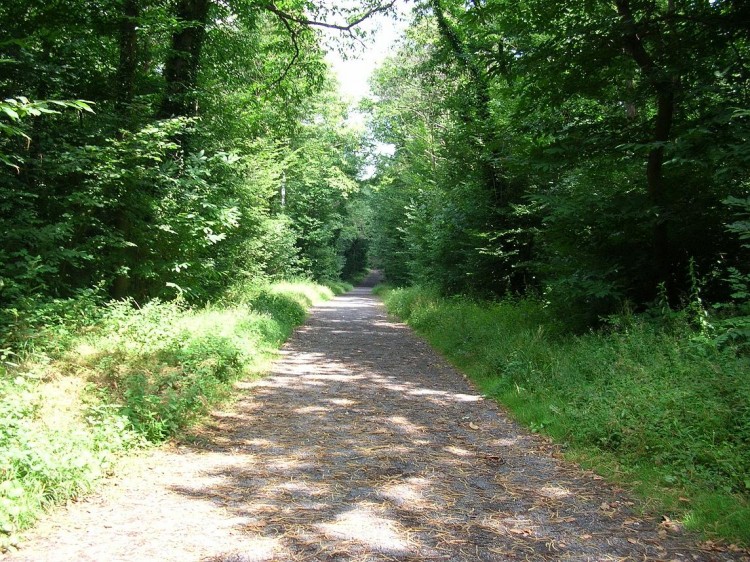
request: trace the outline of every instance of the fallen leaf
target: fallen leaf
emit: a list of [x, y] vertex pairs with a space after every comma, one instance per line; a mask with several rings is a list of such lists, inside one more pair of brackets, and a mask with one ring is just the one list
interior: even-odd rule
[[664, 530], [669, 532], [678, 533], [682, 531], [683, 527], [681, 523], [673, 520], [667, 516], [663, 515], [660, 522], [659, 527]]
[[503, 458], [499, 455], [493, 455], [487, 454], [482, 457], [488, 462], [494, 463], [500, 465], [505, 464], [505, 462]]

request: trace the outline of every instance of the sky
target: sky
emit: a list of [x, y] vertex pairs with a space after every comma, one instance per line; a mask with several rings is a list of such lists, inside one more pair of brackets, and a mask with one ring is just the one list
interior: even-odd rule
[[404, 7], [398, 3], [400, 16], [399, 20], [378, 14], [362, 24], [363, 29], [374, 35], [366, 41], [366, 47], [353, 53], [348, 60], [344, 60], [336, 50], [332, 50], [326, 55], [326, 59], [331, 65], [338, 78], [342, 95], [355, 104], [370, 93], [367, 82], [372, 72], [386, 57], [406, 27]]
[[[366, 46], [351, 53], [345, 61], [336, 49], [330, 49], [326, 57], [338, 79], [340, 92], [343, 98], [352, 103], [352, 107], [356, 107], [361, 99], [370, 95], [368, 81], [375, 68], [389, 55], [395, 44], [407, 27], [407, 12], [402, 3], [397, 3], [398, 19], [377, 14], [361, 25], [371, 35], [366, 41]], [[348, 121], [352, 125], [365, 127], [365, 119], [363, 115], [355, 110], [350, 113]], [[374, 149], [376, 153], [385, 154], [393, 154], [395, 147], [384, 143], [376, 142]], [[374, 171], [373, 166], [368, 166], [363, 173], [363, 178], [369, 177]]]

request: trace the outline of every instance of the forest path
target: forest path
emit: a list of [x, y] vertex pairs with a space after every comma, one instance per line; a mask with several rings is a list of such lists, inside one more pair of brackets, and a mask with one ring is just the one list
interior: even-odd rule
[[731, 555], [701, 552], [689, 538], [665, 532], [655, 520], [644, 520], [630, 513], [628, 499], [593, 475], [561, 461], [551, 445], [513, 423], [491, 400], [484, 400], [470, 384], [406, 327], [388, 318], [380, 302], [364, 286], [314, 309], [308, 320], [285, 345], [268, 378], [241, 384], [241, 396], [230, 412], [217, 412], [193, 444], [152, 452], [88, 500], [71, 505], [47, 517], [10, 560], [99, 561], [202, 561], [221, 562], [329, 560], [729, 560]]

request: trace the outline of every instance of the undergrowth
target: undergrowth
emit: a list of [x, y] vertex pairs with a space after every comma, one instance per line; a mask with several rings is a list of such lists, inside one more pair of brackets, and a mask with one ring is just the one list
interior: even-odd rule
[[[301, 280], [262, 285], [246, 284], [230, 288], [219, 302], [198, 308], [179, 301], [165, 302], [153, 301], [140, 308], [128, 302], [114, 302], [95, 310], [96, 322], [64, 322], [65, 313], [50, 319], [44, 338], [36, 332], [35, 343], [5, 354], [0, 375], [0, 552], [16, 542], [16, 533], [30, 526], [45, 507], [74, 498], [90, 489], [97, 479], [111, 471], [116, 458], [126, 451], [175, 436], [206, 413], [210, 407], [228, 396], [235, 380], [258, 373], [273, 352], [303, 320], [309, 307], [349, 288], [340, 282], [324, 286]], [[70, 302], [71, 310], [93, 308], [78, 302]]]
[[426, 288], [385, 290], [385, 300], [389, 311], [404, 319], [474, 380], [483, 392], [505, 404], [520, 422], [565, 444], [571, 457], [650, 498], [647, 503], [709, 536], [750, 544], [750, 367], [747, 358], [702, 340], [688, 323], [673, 322], [667, 327], [632, 316], [622, 316], [616, 328], [578, 336], [568, 335], [538, 302], [523, 300], [486, 303], [460, 298], [445, 299]]

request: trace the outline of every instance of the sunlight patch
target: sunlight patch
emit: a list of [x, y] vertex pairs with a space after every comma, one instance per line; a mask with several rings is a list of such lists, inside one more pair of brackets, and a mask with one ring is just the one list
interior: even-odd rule
[[266, 463], [269, 468], [280, 471], [285, 471], [300, 470], [312, 466], [312, 463], [293, 458], [277, 458]]
[[417, 396], [428, 395], [436, 395], [447, 396], [448, 392], [431, 389], [423, 388], [419, 388], [409, 391], [409, 394]]
[[330, 411], [330, 409], [326, 407], [318, 406], [308, 406], [295, 409], [295, 412], [299, 414], [306, 414], [326, 412]]
[[475, 456], [474, 453], [466, 449], [454, 446], [448, 446], [443, 448], [444, 450], [455, 455], [464, 457], [471, 456]]
[[413, 423], [406, 418], [401, 416], [393, 416], [387, 419], [396, 426], [403, 432], [412, 434], [415, 433], [422, 433], [426, 429]]
[[336, 381], [341, 382], [354, 380], [363, 378], [360, 374], [355, 376], [347, 374], [333, 374], [317, 373], [313, 374], [305, 375], [305, 380], [309, 385], [309, 381]]
[[251, 562], [262, 562], [272, 560], [277, 560], [282, 553], [283, 548], [281, 542], [278, 538], [256, 536], [249, 539], [249, 547], [246, 552], [239, 552], [223, 554], [219, 557], [208, 560], [213, 561], [213, 560]]
[[496, 439], [491, 442], [492, 445], [504, 447], [512, 447], [518, 445], [518, 438], [499, 438], [501, 439]]
[[428, 479], [416, 477], [409, 479], [405, 482], [387, 485], [382, 490], [381, 495], [398, 506], [403, 508], [422, 509], [430, 507], [430, 503], [425, 500], [424, 495], [424, 491], [428, 489], [430, 483]]
[[267, 439], [261, 438], [254, 438], [250, 439], [243, 440], [245, 444], [255, 447], [275, 447], [276, 445], [274, 442]]
[[567, 489], [559, 486], [544, 486], [539, 490], [539, 494], [551, 498], [559, 498], [571, 496], [571, 492]]
[[335, 398], [333, 399], [329, 399], [326, 401], [336, 405], [343, 406], [351, 406], [357, 404], [357, 401], [356, 401], [349, 399], [339, 398]]
[[296, 481], [290, 481], [272, 487], [271, 490], [276, 491], [286, 492], [294, 496], [319, 496], [329, 493], [329, 487], [324, 485], [320, 485], [308, 482]]
[[323, 523], [316, 525], [319, 530], [332, 538], [355, 541], [363, 544], [376, 551], [399, 553], [404, 553], [408, 551], [407, 541], [401, 537], [394, 522], [379, 516], [368, 506], [362, 505], [337, 516], [335, 521], [330, 523]]

